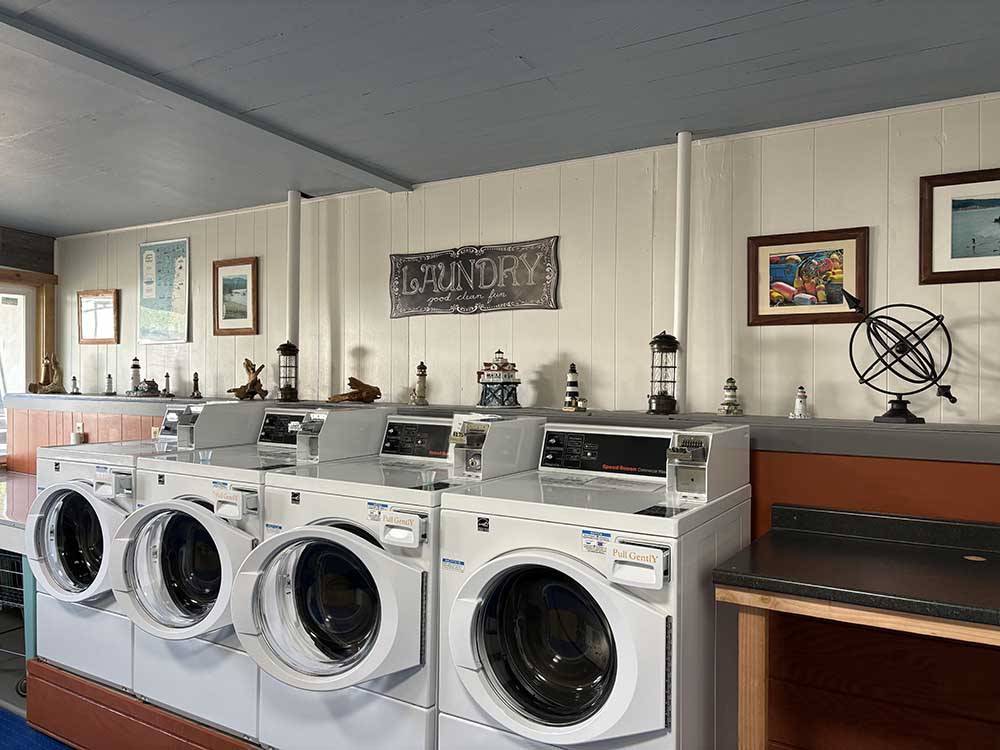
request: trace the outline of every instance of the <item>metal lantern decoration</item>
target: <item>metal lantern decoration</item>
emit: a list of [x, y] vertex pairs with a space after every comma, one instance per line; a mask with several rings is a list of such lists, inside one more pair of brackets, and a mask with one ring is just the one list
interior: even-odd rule
[[675, 337], [663, 331], [650, 341], [651, 359], [650, 391], [648, 398], [648, 414], [674, 414], [677, 409], [677, 403], [675, 395], [677, 368], [677, 355], [679, 347], [679, 342]]
[[278, 373], [279, 377], [279, 401], [286, 402], [298, 402], [297, 379], [297, 370], [298, 348], [287, 340], [277, 348], [279, 359]]

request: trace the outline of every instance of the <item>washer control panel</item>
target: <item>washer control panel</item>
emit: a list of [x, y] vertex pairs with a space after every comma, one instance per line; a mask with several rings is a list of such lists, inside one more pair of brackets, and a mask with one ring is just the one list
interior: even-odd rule
[[650, 477], [666, 477], [666, 457], [670, 442], [670, 435], [636, 435], [620, 433], [592, 432], [548, 429], [545, 434], [539, 467]]
[[297, 436], [307, 416], [307, 412], [278, 411], [269, 409], [265, 413], [261, 426], [257, 442], [259, 444], [295, 447], [297, 442]]
[[418, 458], [448, 458], [451, 423], [414, 422], [389, 419], [380, 452], [383, 455], [402, 456]]

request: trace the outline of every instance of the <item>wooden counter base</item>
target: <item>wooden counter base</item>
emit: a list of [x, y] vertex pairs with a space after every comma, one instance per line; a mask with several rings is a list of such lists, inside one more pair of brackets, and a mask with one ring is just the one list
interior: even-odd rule
[[[1000, 646], [1000, 627], [996, 627], [880, 610], [795, 596], [718, 585], [716, 589], [716, 600], [739, 606], [739, 697], [738, 702], [739, 750], [769, 750], [787, 745], [776, 742], [769, 732], [769, 722], [772, 718], [772, 707], [768, 705], [772, 688], [769, 651], [770, 620], [774, 613], [789, 614], [892, 631], [990, 646]], [[967, 720], [960, 729], [966, 739], [978, 733], [978, 739], [969, 744], [958, 742], [955, 746], [978, 747], [1000, 747], [992, 722], [984, 725]], [[777, 714], [784, 720], [794, 713], [789, 705], [788, 696], [781, 692], [783, 707]], [[856, 740], [843, 737], [839, 741], [841, 747], [857, 747]], [[931, 738], [924, 737], [926, 741], [921, 747], [938, 747]], [[842, 725], [834, 730], [843, 734], [846, 728]], [[948, 727], [948, 733], [955, 733], [956, 727]], [[813, 742], [821, 742], [820, 738], [812, 737]], [[893, 746], [882, 743], [879, 747]]]
[[250, 750], [256, 746], [180, 717], [164, 710], [142, 702], [132, 696], [69, 673], [36, 659], [28, 662], [28, 691], [27, 722], [35, 729], [79, 750], [132, 750], [137, 747], [149, 750]]

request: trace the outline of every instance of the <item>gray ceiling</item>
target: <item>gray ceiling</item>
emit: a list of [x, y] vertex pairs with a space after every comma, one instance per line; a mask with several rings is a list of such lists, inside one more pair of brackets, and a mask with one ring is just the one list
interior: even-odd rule
[[289, 186], [319, 195], [372, 185], [385, 188], [663, 143], [685, 128], [701, 137], [1000, 89], [1000, 3], [996, 0], [522, 0], [368, 0], [333, 2], [297, 0], [0, 0], [0, 105], [0, 223], [55, 235], [154, 221], [282, 200]]

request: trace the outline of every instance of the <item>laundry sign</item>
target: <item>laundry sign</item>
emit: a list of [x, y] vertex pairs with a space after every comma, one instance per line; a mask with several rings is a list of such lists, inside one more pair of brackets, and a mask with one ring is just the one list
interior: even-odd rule
[[391, 254], [390, 297], [392, 318], [434, 314], [474, 314], [482, 312], [516, 309], [558, 309], [558, 274], [557, 236], [528, 241], [480, 246], [465, 246], [448, 250], [417, 254]]

